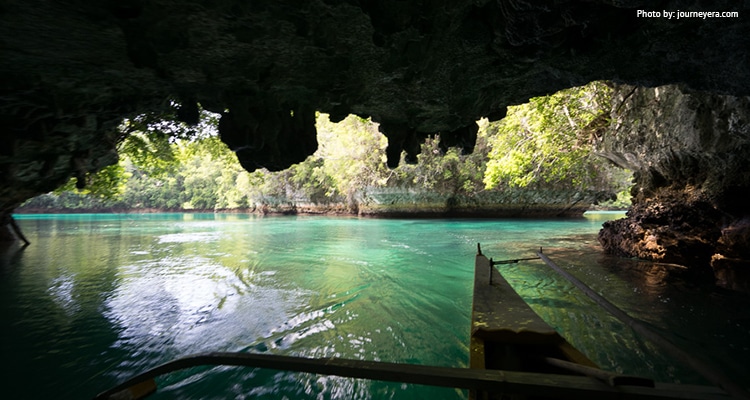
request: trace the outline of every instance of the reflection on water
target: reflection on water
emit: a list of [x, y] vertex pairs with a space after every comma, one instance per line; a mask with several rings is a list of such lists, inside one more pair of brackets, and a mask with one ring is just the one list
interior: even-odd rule
[[[738, 365], [749, 359], [745, 338], [748, 333], [746, 298], [683, 284], [677, 268], [602, 257], [594, 236], [601, 223], [599, 214], [573, 221], [363, 220], [353, 218], [257, 217], [242, 215], [184, 214], [21, 216], [17, 219], [33, 244], [21, 252], [11, 246], [2, 255], [0, 290], [2, 353], [13, 369], [1, 379], [9, 393], [33, 387], [41, 397], [87, 398], [132, 375], [180, 356], [203, 351], [239, 351], [319, 357], [336, 357], [457, 367], [467, 366], [473, 258], [477, 242], [482, 242], [485, 253], [497, 259], [527, 257], [541, 246], [558, 263], [626, 311], [666, 332], [679, 332], [681, 341], [699, 343], [717, 359]], [[677, 364], [597, 308], [576, 289], [536, 261], [503, 267], [503, 274], [543, 317], [605, 369], [650, 376], [665, 381], [700, 381], [699, 377]], [[160, 391], [153, 398], [174, 399], [275, 398], [465, 398], [467, 393], [450, 389], [254, 369], [204, 367], [175, 373], [159, 379]], [[747, 374], [747, 369], [737, 368], [735, 374]]]

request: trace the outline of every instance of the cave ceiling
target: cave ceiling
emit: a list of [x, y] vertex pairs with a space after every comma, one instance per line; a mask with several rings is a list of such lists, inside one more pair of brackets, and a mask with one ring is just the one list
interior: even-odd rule
[[[332, 121], [353, 114], [374, 119], [389, 140], [388, 164], [395, 167], [403, 151], [413, 160], [424, 137], [440, 132], [445, 143], [472, 150], [478, 118], [501, 119], [507, 105], [522, 103], [529, 98], [600, 79], [643, 86], [677, 84], [695, 90], [744, 96], [750, 94], [750, 35], [746, 1], [561, 0], [540, 1], [509, 0], [439, 1], [302, 0], [292, 1], [196, 0], [192, 1], [98, 0], [25, 1], [0, 0], [0, 180], [0, 211], [7, 211], [33, 195], [51, 190], [72, 177], [115, 163], [120, 121], [144, 113], [171, 113], [174, 101], [180, 104], [179, 118], [190, 123], [197, 119], [198, 106], [221, 114], [220, 136], [248, 170], [264, 167], [276, 171], [303, 160], [317, 149], [314, 121], [316, 112], [330, 113]], [[740, 18], [674, 20], [638, 17], [637, 10], [740, 11]]]

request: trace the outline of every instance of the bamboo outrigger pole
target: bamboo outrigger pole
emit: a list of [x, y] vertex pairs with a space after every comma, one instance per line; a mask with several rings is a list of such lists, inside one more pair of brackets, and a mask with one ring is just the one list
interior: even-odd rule
[[643, 323], [633, 318], [597, 293], [572, 275], [558, 266], [545, 255], [541, 250], [536, 254], [551, 268], [557, 272], [582, 291], [599, 305], [640, 335], [656, 344], [682, 362], [688, 365], [711, 382], [724, 390], [734, 398], [741, 399], [750, 399], [748, 391], [725, 376], [714, 366], [709, 362], [689, 354], [661, 335], [650, 329]]
[[616, 399], [627, 400], [668, 399], [721, 400], [727, 398], [726, 394], [717, 388], [674, 384], [661, 384], [655, 388], [636, 386], [621, 386], [613, 387], [596, 379], [585, 376], [557, 375], [512, 371], [441, 367], [337, 358], [321, 359], [264, 354], [214, 352], [192, 355], [166, 363], [134, 377], [111, 389], [96, 395], [95, 400], [141, 399], [155, 392], [157, 388], [154, 378], [173, 371], [200, 366], [240, 366], [312, 373], [444, 387], [481, 390], [492, 392], [564, 399]]
[[716, 387], [662, 383], [643, 385], [642, 381], [625, 376], [598, 371], [583, 370], [577, 365], [573, 367], [560, 360], [548, 359], [544, 361], [569, 369], [573, 368], [586, 376], [486, 369], [457, 368], [335, 358], [317, 359], [266, 354], [236, 353], [217, 352], [197, 354], [172, 361], [144, 372], [96, 396], [96, 400], [142, 399], [157, 390], [156, 377], [175, 371], [200, 366], [215, 366], [219, 365], [260, 368], [331, 375], [356, 378], [458, 388], [504, 394], [561, 399], [589, 399], [614, 398], [622, 400], [631, 399], [726, 399], [729, 395], [723, 390]]

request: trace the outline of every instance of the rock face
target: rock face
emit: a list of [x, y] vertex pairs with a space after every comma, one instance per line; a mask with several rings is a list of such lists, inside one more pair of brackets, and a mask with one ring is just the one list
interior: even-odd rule
[[580, 217], [592, 204], [611, 199], [612, 193], [603, 191], [546, 190], [514, 189], [492, 192], [482, 192], [474, 195], [458, 194], [453, 195], [403, 188], [369, 188], [347, 202], [316, 202], [306, 198], [275, 198], [253, 205], [252, 211], [262, 213], [299, 214], [340, 214], [376, 217], [469, 217], [538, 218]]
[[621, 166], [635, 171], [635, 185], [632, 192], [633, 204], [625, 219], [606, 223], [599, 236], [601, 244], [611, 253], [707, 268], [711, 263], [718, 272], [736, 261], [750, 259], [750, 163], [750, 98], [702, 93], [671, 86], [650, 89], [621, 86], [616, 91], [612, 124], [600, 144], [601, 154]]
[[148, 112], [175, 113], [173, 102], [178, 102], [177, 118], [195, 123], [199, 104], [210, 111], [222, 113], [220, 134], [246, 168], [284, 169], [315, 151], [314, 111], [328, 112], [335, 121], [351, 113], [373, 117], [389, 140], [389, 165], [395, 165], [403, 149], [412, 160], [425, 136], [441, 132], [446, 143], [471, 150], [476, 134], [474, 121], [481, 117], [502, 118], [506, 105], [596, 79], [611, 79], [644, 86], [680, 82], [698, 89], [742, 95], [750, 94], [749, 19], [743, 18], [670, 20], [638, 17], [637, 9], [674, 10], [747, 11], [747, 4], [738, 10], [737, 1], [717, 1], [705, 6], [703, 1], [589, 0], [549, 1], [486, 0], [421, 2], [360, 0], [262, 1], [221, 0], [213, 1], [68, 0], [38, 3], [0, 0], [0, 119], [3, 131], [0, 146], [0, 210], [5, 213], [30, 196], [51, 190], [69, 178], [113, 163], [121, 119]]
[[458, 217], [542, 218], [571, 217], [579, 217], [594, 203], [607, 200], [613, 195], [609, 192], [561, 190], [506, 189], [508, 190], [483, 192], [472, 195], [459, 194], [453, 195], [439, 195], [427, 192], [398, 190], [389, 188], [367, 192], [360, 200], [358, 210], [360, 215], [377, 216], [421, 216]]
[[[731, 0], [539, 0], [404, 1], [342, 0], [218, 0], [214, 1], [72, 0], [37, 2], [0, 0], [0, 214], [6, 214], [27, 198], [53, 189], [75, 175], [83, 185], [85, 173], [115, 162], [121, 120], [145, 113], [172, 114], [186, 123], [196, 123], [199, 107], [222, 114], [219, 133], [247, 169], [284, 169], [315, 151], [314, 112], [327, 112], [335, 122], [351, 113], [374, 119], [388, 138], [388, 165], [396, 165], [403, 149], [413, 161], [425, 136], [440, 132], [444, 144], [473, 149], [477, 118], [502, 119], [507, 105], [600, 78], [647, 87], [680, 82], [691, 89], [738, 96], [750, 95], [750, 4]], [[718, 135], [700, 133], [690, 156], [674, 152], [672, 162], [641, 171], [635, 214], [651, 216], [645, 221], [632, 221], [609, 229], [615, 242], [644, 240], [645, 254], [677, 254], [670, 249], [690, 244], [680, 257], [703, 259], [721, 244], [727, 257], [739, 256], [741, 244], [747, 241], [743, 196], [748, 188], [733, 160], [743, 157], [741, 146], [721, 149]], [[691, 18], [639, 17], [638, 10], [738, 11], [736, 18]], [[695, 108], [695, 123], [717, 120], [723, 102], [718, 97]], [[692, 133], [655, 134], [652, 141], [665, 150], [690, 138]], [[666, 226], [693, 212], [702, 216], [678, 231]], [[659, 229], [676, 232], [674, 246]], [[703, 158], [712, 145], [719, 156]], [[653, 207], [652, 211], [640, 212], [638, 207]], [[737, 116], [737, 125], [747, 121]]]

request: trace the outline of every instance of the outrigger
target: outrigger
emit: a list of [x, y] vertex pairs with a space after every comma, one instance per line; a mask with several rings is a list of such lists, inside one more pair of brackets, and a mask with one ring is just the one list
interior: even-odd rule
[[[249, 353], [202, 353], [172, 361], [142, 373], [96, 396], [96, 400], [143, 399], [157, 390], [156, 377], [175, 371], [199, 366], [216, 365], [262, 368], [417, 384], [468, 389], [472, 398], [480, 400], [507, 399], [711, 399], [746, 398], [741, 389], [724, 391], [718, 387], [661, 383], [656, 383], [649, 379], [612, 373], [600, 369], [583, 354], [571, 345], [532, 310], [495, 269], [495, 265], [518, 262], [523, 259], [496, 261], [486, 258], [477, 244], [470, 350], [470, 368], [453, 368], [333, 358], [320, 359]], [[547, 259], [540, 251], [534, 259]]]
[[[470, 352], [470, 368], [540, 373], [564, 382], [570, 375], [583, 375], [592, 377], [612, 387], [627, 385], [653, 388], [655, 384], [653, 380], [639, 377], [615, 374], [601, 370], [595, 363], [574, 347], [555, 330], [539, 317], [501, 275], [495, 271], [495, 265], [516, 263], [526, 260], [538, 260], [539, 257], [498, 261], [485, 258], [479, 245], [475, 263], [475, 273]], [[499, 394], [471, 392], [473, 398], [488, 399], [500, 398]], [[559, 394], [550, 391], [549, 396]]]

